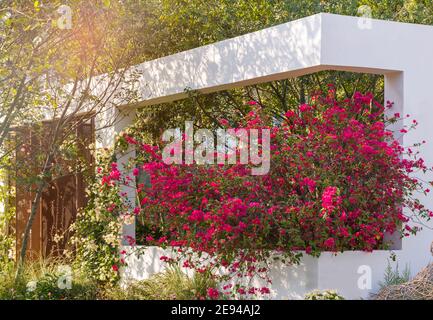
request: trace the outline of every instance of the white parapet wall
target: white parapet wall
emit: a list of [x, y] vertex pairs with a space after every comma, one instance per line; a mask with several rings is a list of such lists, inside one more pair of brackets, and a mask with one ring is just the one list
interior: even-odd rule
[[[319, 14], [299, 20], [141, 64], [133, 68], [139, 72], [140, 97], [135, 105], [121, 105], [118, 112], [129, 114], [137, 107], [185, 98], [185, 89], [190, 88], [205, 93], [298, 76], [324, 70], [341, 70], [385, 75], [385, 99], [395, 102], [394, 112], [412, 115], [401, 124], [409, 125], [413, 118], [420, 121], [418, 129], [399, 140], [406, 146], [424, 140], [428, 142], [420, 148], [421, 155], [429, 166], [433, 164], [433, 100], [431, 94], [433, 67], [433, 27], [377, 20], [371, 19], [367, 25], [360, 18], [326, 14]], [[274, 298], [302, 298], [305, 293], [314, 289], [336, 289], [347, 298], [357, 299], [366, 298], [377, 290], [391, 255], [391, 251], [376, 251], [369, 253], [354, 251], [340, 254], [325, 253], [318, 259], [305, 257], [299, 266], [283, 266], [275, 264], [272, 271]], [[432, 260], [430, 245], [433, 240], [432, 223], [416, 236], [403, 240], [401, 248], [395, 251], [395, 257], [401, 269], [408, 265], [413, 276]], [[161, 249], [150, 247], [141, 258], [131, 255], [128, 259], [128, 266], [123, 271], [124, 278], [144, 279], [163, 269], [160, 261]], [[118, 132], [131, 121], [124, 121], [119, 125], [99, 131], [102, 146], [110, 145], [114, 133]], [[419, 198], [428, 208], [433, 208], [433, 198], [419, 194]], [[134, 225], [126, 226], [124, 234], [135, 235]], [[429, 174], [422, 177], [426, 181], [433, 181], [433, 176]]]
[[[370, 253], [357, 251], [351, 251], [338, 254], [327, 252], [323, 253], [318, 259], [305, 254], [298, 265], [289, 265], [278, 262], [272, 263], [268, 274], [272, 280], [271, 295], [265, 298], [280, 299], [303, 299], [306, 293], [317, 289], [324, 290], [332, 289], [337, 291], [347, 299], [370, 299], [378, 290], [388, 263], [394, 268], [398, 263], [391, 261], [391, 251], [375, 251]], [[167, 265], [159, 259], [163, 256], [171, 256], [171, 251], [156, 247], [134, 247], [125, 246], [121, 249], [127, 250], [126, 259], [127, 266], [121, 269], [122, 278], [125, 283], [132, 280], [142, 280], [147, 279], [153, 275], [164, 271]], [[262, 281], [255, 279], [252, 284], [258, 287], [269, 286]], [[401, 271], [406, 265], [399, 265]], [[191, 274], [190, 270], [184, 269], [185, 272]]]
[[[271, 289], [271, 295], [266, 298], [281, 299], [302, 299], [306, 293], [318, 287], [318, 268], [320, 259], [309, 257], [305, 257], [299, 265], [292, 266], [288, 266], [278, 262], [272, 263], [269, 274], [273, 282]], [[154, 274], [164, 271], [168, 264], [160, 261], [161, 256], [171, 256], [171, 252], [169, 249], [165, 250], [159, 247], [141, 247], [132, 249], [126, 245], [123, 249], [127, 251], [126, 260], [127, 266], [121, 269], [122, 280], [126, 283], [131, 280], [140, 280], [147, 279]], [[270, 286], [259, 279], [253, 279], [251, 285], [257, 287]], [[187, 274], [192, 275], [191, 270], [187, 269], [183, 269]], [[135, 252], [141, 252], [137, 255]]]

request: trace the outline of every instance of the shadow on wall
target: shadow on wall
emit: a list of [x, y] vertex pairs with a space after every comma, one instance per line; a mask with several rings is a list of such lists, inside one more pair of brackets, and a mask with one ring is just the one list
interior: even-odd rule
[[233, 87], [233, 83], [244, 85], [263, 82], [264, 76], [268, 82], [274, 79], [266, 76], [271, 74], [276, 78], [284, 78], [284, 73], [301, 69], [303, 74], [311, 72], [306, 69], [320, 64], [320, 16], [316, 15], [302, 21], [295, 21], [213, 44], [179, 53], [166, 57], [141, 64], [136, 67], [141, 76], [139, 81], [143, 103], [149, 104], [153, 99], [152, 104], [164, 102], [173, 100], [173, 95], [179, 95], [179, 98], [184, 97], [184, 92], [186, 88], [194, 90], [202, 88], [224, 89], [223, 83]]

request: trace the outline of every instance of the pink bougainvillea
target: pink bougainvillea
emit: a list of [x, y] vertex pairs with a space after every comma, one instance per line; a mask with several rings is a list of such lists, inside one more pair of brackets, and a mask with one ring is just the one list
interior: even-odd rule
[[[382, 106], [369, 94], [356, 93], [351, 100], [338, 101], [332, 94], [316, 96], [312, 105], [302, 105], [296, 110], [289, 110], [285, 115], [283, 123], [277, 126], [262, 114], [255, 103], [249, 103], [253, 109], [238, 126], [245, 128], [269, 128], [271, 132], [271, 167], [268, 175], [252, 176], [248, 165], [167, 165], [162, 162], [158, 148], [140, 143], [130, 136], [124, 136], [125, 140], [141, 149], [147, 161], [138, 165], [150, 176], [150, 185], [137, 185], [140, 207], [134, 211], [140, 221], [141, 234], [137, 234], [138, 240], [149, 244], [175, 247], [185, 266], [199, 270], [222, 267], [235, 277], [266, 274], [267, 268], [264, 264], [271, 251], [285, 253], [293, 262], [296, 252], [303, 249], [308, 254], [317, 256], [323, 251], [366, 250], [384, 249], [389, 246], [384, 237], [385, 233], [397, 232], [403, 236], [416, 233], [418, 227], [409, 224], [410, 218], [427, 219], [433, 214], [411, 195], [415, 192], [428, 192], [420, 181], [410, 173], [428, 170], [424, 162], [412, 149], [419, 145], [403, 147], [387, 128], [387, 124], [402, 120], [399, 114], [385, 121], [385, 110], [393, 105]], [[103, 177], [102, 184], [108, 184], [121, 179], [117, 166], [113, 164], [111, 174]], [[269, 293], [267, 288], [244, 288], [236, 285], [233, 289], [238, 293]], [[218, 291], [210, 291], [209, 298], [216, 298]], [[412, 126], [403, 130], [408, 131], [417, 125], [415, 121]], [[138, 176], [138, 171], [134, 170], [133, 176]], [[222, 124], [229, 125], [223, 119]], [[206, 255], [195, 255], [199, 252]]]
[[208, 293], [208, 297], [211, 299], [218, 299], [219, 295], [220, 295], [218, 290], [214, 288], [209, 288], [207, 292]]

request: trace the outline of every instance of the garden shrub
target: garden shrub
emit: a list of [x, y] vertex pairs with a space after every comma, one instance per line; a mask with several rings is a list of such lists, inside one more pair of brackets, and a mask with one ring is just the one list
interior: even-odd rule
[[[398, 112], [388, 118], [384, 112], [392, 108], [391, 102], [384, 107], [373, 99], [372, 95], [356, 93], [352, 99], [336, 100], [332, 86], [327, 94], [316, 94], [311, 104], [304, 104], [285, 113], [285, 122], [275, 126], [274, 120], [263, 116], [255, 102], [250, 103], [252, 111], [236, 126], [248, 129], [271, 129], [271, 168], [268, 174], [261, 176], [250, 175], [252, 165], [168, 165], [162, 162], [160, 147], [142, 143], [131, 132], [122, 136], [119, 144], [136, 147], [139, 154], [132, 165], [137, 167], [130, 176], [121, 174], [116, 162], [111, 164], [111, 171], [100, 178], [101, 189], [110, 192], [122, 185], [135, 188], [135, 180], [142, 169], [149, 175], [151, 184], [138, 183], [137, 188], [138, 201], [135, 208], [128, 211], [125, 206], [128, 200], [120, 201], [101, 201], [103, 208], [120, 216], [136, 216], [143, 232], [136, 235], [147, 244], [174, 248], [175, 257], [163, 257], [164, 262], [175, 260], [183, 266], [201, 272], [224, 269], [222, 280], [228, 281], [221, 291], [227, 294], [268, 294], [269, 288], [248, 288], [236, 280], [231, 285], [229, 280], [259, 276], [271, 283], [267, 275], [267, 263], [273, 252], [281, 253], [285, 262], [297, 262], [303, 250], [306, 254], [317, 256], [324, 251], [341, 252], [347, 250], [360, 250], [369, 251], [389, 248], [390, 244], [383, 236], [387, 233], [398, 233], [403, 237], [415, 234], [420, 228], [412, 222], [431, 218], [432, 212], [423, 206], [413, 195], [418, 192], [426, 194], [430, 191], [413, 173], [430, 170], [415, 150], [422, 143], [403, 147], [386, 126], [404, 119]], [[415, 119], [411, 124], [402, 126], [401, 135], [416, 127], [417, 123]], [[221, 125], [228, 127], [228, 122], [221, 118]], [[135, 244], [136, 239], [129, 239], [131, 245]]]
[[305, 295], [304, 301], [305, 300], [345, 300], [344, 298], [335, 291], [333, 290], [324, 290], [326, 291], [315, 290]]
[[68, 262], [57, 259], [51, 259], [45, 260], [41, 259], [39, 260], [26, 262], [23, 272], [19, 278], [15, 280], [16, 269], [13, 267], [1, 271], [0, 276], [0, 300], [77, 300], [96, 299], [98, 292], [98, 288], [97, 283], [83, 274], [78, 270], [71, 268]]
[[[75, 249], [74, 267], [80, 270], [88, 276], [101, 284], [110, 283], [115, 284], [119, 279], [118, 267], [121, 263], [119, 252], [121, 236], [122, 217], [112, 208], [117, 207], [118, 209], [123, 207], [119, 193], [119, 188], [114, 186], [108, 187], [100, 184], [99, 180], [112, 170], [110, 164], [112, 157], [112, 150], [106, 149], [100, 151], [96, 156], [97, 163], [99, 166], [96, 175], [88, 188], [88, 203], [85, 209], [78, 213], [77, 218], [71, 229], [73, 235], [71, 239], [71, 243]], [[105, 205], [110, 202], [109, 208]]]
[[26, 299], [35, 300], [92, 300], [96, 299], [98, 293], [96, 283], [75, 273], [71, 275], [71, 285], [69, 288], [59, 286], [59, 280], [66, 275], [59, 271], [51, 273], [47, 273], [43, 275], [38, 279], [27, 284], [26, 294], [25, 295]]

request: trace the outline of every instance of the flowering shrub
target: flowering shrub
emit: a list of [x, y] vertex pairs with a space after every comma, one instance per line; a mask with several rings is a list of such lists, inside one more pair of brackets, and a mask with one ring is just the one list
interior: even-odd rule
[[126, 204], [124, 204], [120, 192], [120, 186], [105, 183], [108, 175], [112, 179], [116, 179], [117, 165], [111, 165], [111, 154], [110, 150], [104, 150], [96, 155], [97, 162], [99, 166], [96, 173], [96, 181], [88, 187], [88, 203], [85, 209], [78, 213], [77, 219], [71, 227], [71, 231], [73, 231], [73, 236], [70, 241], [75, 248], [75, 267], [80, 270], [91, 279], [101, 283], [109, 282], [114, 283], [119, 280], [119, 267], [124, 262], [119, 255], [119, 249], [121, 237], [121, 231], [124, 215], [119, 215], [120, 210], [126, 211]]
[[[251, 103], [253, 109], [238, 126], [244, 128], [271, 129], [271, 170], [266, 176], [250, 176], [250, 165], [167, 165], [162, 162], [160, 148], [139, 142], [131, 135], [123, 135], [123, 143], [135, 146], [142, 153], [131, 176], [122, 176], [114, 163], [110, 173], [101, 177], [103, 186], [134, 185], [134, 179], [143, 169], [150, 177], [151, 185], [139, 183], [137, 187], [138, 202], [136, 208], [128, 213], [137, 216], [141, 231], [137, 234], [138, 240], [150, 245], [169, 246], [176, 249], [175, 257], [162, 257], [166, 262], [181, 261], [183, 266], [201, 272], [211, 269], [224, 270], [224, 279], [260, 276], [268, 280], [266, 262], [273, 252], [281, 253], [288, 261], [297, 262], [300, 250], [305, 250], [306, 254], [317, 256], [324, 251], [365, 250], [386, 249], [390, 245], [384, 238], [385, 233], [399, 233], [402, 237], [417, 233], [419, 226], [409, 225], [411, 219], [429, 219], [433, 214], [412, 196], [416, 192], [429, 192], [417, 178], [411, 176], [412, 172], [429, 170], [413, 148], [419, 145], [404, 148], [393, 136], [387, 125], [401, 120], [399, 113], [385, 120], [385, 110], [393, 105], [381, 106], [371, 95], [356, 93], [352, 99], [337, 102], [332, 87], [327, 95], [318, 94], [311, 105], [303, 104], [296, 110], [286, 111], [284, 122], [277, 126], [269, 119], [263, 116], [259, 108]], [[248, 288], [238, 284], [224, 286], [221, 291], [239, 294], [268, 294], [269, 288]], [[402, 135], [417, 125], [415, 120], [413, 125], [401, 130]], [[208, 293], [211, 298], [218, 297], [218, 292], [214, 290]], [[107, 209], [115, 210], [117, 204], [107, 203]], [[221, 124], [228, 126], [223, 118]]]

